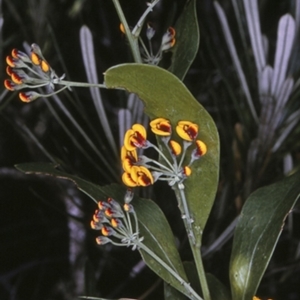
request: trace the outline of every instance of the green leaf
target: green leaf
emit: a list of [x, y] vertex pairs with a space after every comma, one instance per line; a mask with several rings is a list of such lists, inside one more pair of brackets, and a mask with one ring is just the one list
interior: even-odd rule
[[169, 71], [176, 75], [179, 79], [183, 80], [192, 63], [193, 62], [198, 51], [200, 39], [200, 37], [196, 9], [196, 0], [188, 1], [182, 13], [177, 21], [175, 25], [176, 35], [176, 43], [174, 47], [172, 57], [172, 62]]
[[[140, 224], [140, 235], [144, 237], [143, 243], [157, 255], [169, 266], [174, 270], [185, 280], [187, 280], [184, 269], [175, 245], [173, 235], [169, 225], [164, 215], [158, 206], [151, 200], [135, 197], [132, 202]], [[124, 196], [126, 191], [125, 187], [115, 184], [104, 186], [99, 186], [69, 174], [60, 171], [56, 169], [57, 165], [45, 163], [28, 163], [15, 166], [17, 169], [28, 174], [35, 174], [50, 175], [59, 178], [70, 180], [75, 183], [78, 188], [92, 199], [96, 203], [101, 200], [111, 197], [123, 203]], [[151, 257], [141, 250], [141, 254], [149, 267], [164, 280], [169, 284], [183, 293], [187, 293], [184, 286]]]
[[227, 288], [213, 275], [209, 273], [207, 273], [206, 276], [210, 292], [211, 298], [213, 300], [231, 300], [231, 297], [229, 292]]
[[213, 204], [217, 187], [219, 172], [219, 138], [215, 124], [211, 117], [207, 112], [195, 99], [179, 79], [169, 72], [158, 67], [146, 65], [132, 64], [124, 64], [109, 69], [105, 74], [105, 83], [109, 89], [119, 87], [124, 88], [130, 92], [136, 93], [145, 104], [145, 112], [151, 118], [162, 117], [169, 119], [174, 129], [179, 120], [187, 120], [197, 123], [200, 127], [198, 138], [204, 141], [208, 148], [207, 154], [201, 159], [193, 163], [192, 168], [192, 175], [184, 182], [187, 201], [194, 220], [193, 226], [196, 233], [196, 240], [201, 240], [203, 230], [206, 223]]
[[173, 288], [173, 287], [169, 285], [165, 282], [164, 283], [164, 300], [188, 300], [189, 298], [185, 296], [185, 295], [181, 293], [177, 290]]
[[233, 300], [246, 300], [251, 299], [255, 294], [260, 282], [269, 262], [283, 228], [286, 217], [295, 204], [300, 194], [300, 171], [288, 177], [277, 183], [259, 189], [249, 196], [243, 208], [235, 231], [230, 266], [230, 277]]

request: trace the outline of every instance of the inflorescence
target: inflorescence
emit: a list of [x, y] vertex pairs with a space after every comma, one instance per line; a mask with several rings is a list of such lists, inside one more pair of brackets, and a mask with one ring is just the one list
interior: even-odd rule
[[[28, 91], [19, 92], [19, 98], [24, 102], [28, 103], [41, 97], [49, 97], [59, 93], [64, 90], [67, 89], [71, 90], [71, 87], [105, 87], [105, 84], [97, 84], [76, 82], [63, 80], [65, 75], [58, 77], [47, 61], [45, 59], [40, 48], [37, 44], [31, 44], [31, 51], [29, 56], [25, 53], [17, 49], [13, 49], [10, 56], [5, 57], [7, 65], [6, 71], [10, 78], [5, 80], [4, 83], [5, 88], [11, 91], [17, 91], [25, 89]], [[55, 91], [55, 85], [63, 86], [61, 88]], [[47, 89], [46, 93], [40, 92], [42, 87]], [[40, 89], [37, 93], [33, 89]]]
[[143, 241], [143, 237], [139, 237], [139, 229], [137, 217], [132, 204], [129, 204], [133, 197], [133, 194], [131, 190], [128, 190], [124, 198], [124, 203], [123, 207], [115, 200], [113, 198], [109, 198], [105, 201], [98, 201], [98, 208], [95, 212], [93, 216], [93, 220], [91, 222], [91, 228], [96, 230], [100, 230], [102, 235], [97, 237], [96, 240], [97, 244], [102, 245], [109, 243], [119, 246], [132, 246], [133, 251], [134, 250], [139, 247], [140, 243]]
[[64, 76], [58, 77], [55, 72], [50, 66], [43, 56], [40, 47], [36, 44], [31, 44], [31, 50], [30, 57], [25, 53], [19, 50], [15, 49], [12, 50], [11, 55], [6, 57], [7, 66], [6, 71], [10, 78], [5, 80], [4, 84], [6, 88], [11, 91], [17, 91], [23, 89], [29, 89], [29, 91], [21, 92], [19, 94], [19, 98], [24, 102], [30, 102], [40, 97], [49, 97], [69, 87], [67, 84], [62, 88], [54, 93], [42, 94], [33, 91], [31, 90], [43, 87], [48, 87], [52, 92], [54, 89], [54, 85], [59, 84], [65, 84], [63, 80]]
[[[179, 121], [176, 127], [176, 131], [178, 135], [183, 141], [182, 147], [177, 141], [171, 139], [172, 131], [172, 127], [169, 120], [162, 118], [157, 118], [150, 122], [151, 129], [154, 134], [160, 137], [171, 158], [171, 162], [167, 157], [159, 148], [147, 140], [147, 133], [145, 127], [140, 124], [134, 124], [131, 129], [127, 130], [124, 137], [124, 144], [121, 150], [121, 159], [124, 172], [122, 176], [123, 183], [129, 187], [146, 186], [153, 184], [157, 180], [167, 181], [171, 187], [176, 183], [180, 185], [192, 172], [191, 166], [194, 161], [206, 154], [207, 150], [205, 143], [197, 138], [199, 128], [198, 125], [189, 121]], [[157, 151], [161, 159], [162, 163], [143, 155], [138, 156], [137, 149], [145, 149], [151, 147]], [[187, 165], [183, 165], [187, 150], [190, 145], [195, 145]]]
[[[162, 37], [161, 43], [159, 49], [155, 55], [153, 51], [152, 39], [154, 36], [156, 32], [151, 23], [147, 23], [146, 35], [148, 42], [148, 49], [147, 47], [140, 36], [139, 37], [138, 36], [141, 47], [141, 51], [144, 57], [143, 56], [143, 61], [148, 64], [158, 65], [162, 58], [163, 53], [171, 49], [175, 45], [176, 41], [175, 37], [176, 33], [175, 29], [173, 27], [169, 27]], [[121, 22], [120, 26], [120, 30], [125, 34], [125, 30], [123, 25]]]

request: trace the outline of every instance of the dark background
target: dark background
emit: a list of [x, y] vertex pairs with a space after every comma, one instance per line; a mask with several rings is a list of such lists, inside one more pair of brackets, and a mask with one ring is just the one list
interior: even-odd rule
[[[59, 161], [66, 171], [99, 184], [108, 184], [112, 180], [98, 170], [105, 167], [56, 103], [52, 104], [55, 111], [93, 160], [94, 164], [79, 150], [51, 112], [46, 102], [40, 99], [30, 104], [21, 103], [16, 93], [6, 93], [5, 88], [0, 89], [0, 300], [77, 299], [78, 294], [109, 298], [163, 299], [163, 284], [154, 273], [142, 265], [138, 252], [110, 246], [98, 247], [95, 242], [96, 233], [88, 228], [95, 206], [93, 202], [78, 191], [72, 183], [47, 177], [23, 175], [14, 168], [14, 164], [37, 161]], [[27, 0], [21, 1], [1, 0], [0, 5], [0, 14], [5, 22], [0, 30], [0, 80], [7, 78], [5, 71], [5, 58], [14, 47], [23, 50], [23, 42], [39, 44], [45, 56], [58, 75], [65, 73], [67, 78], [76, 81], [86, 81], [79, 40], [79, 30], [84, 23], [90, 28], [93, 37], [99, 81], [103, 80], [102, 73], [113, 65], [132, 61], [124, 36], [119, 32], [119, 21], [112, 2], [108, 0], [47, 1]], [[192, 66], [185, 79], [185, 83], [193, 94], [212, 115], [219, 129], [221, 142], [221, 167], [220, 184], [215, 205], [205, 233], [204, 247], [210, 245], [237, 215], [244, 200], [244, 183], [247, 158], [247, 143], [240, 148], [241, 159], [237, 159], [234, 151], [235, 125], [243, 122], [244, 116], [240, 114], [225, 88], [223, 76], [227, 78], [236, 94], [241, 94], [240, 88], [214, 8], [211, 0], [198, 1], [197, 7], [201, 36], [200, 49]], [[259, 289], [258, 295], [277, 299], [300, 299], [299, 284], [300, 280], [299, 255], [299, 217], [297, 207], [284, 231]], [[68, 111], [95, 142], [104, 155], [108, 157], [110, 153], [97, 138], [103, 135], [88, 89], [74, 89], [73, 92], [61, 93], [60, 98]], [[277, 23], [281, 15], [292, 11], [294, 1], [259, 0], [262, 31], [269, 37], [271, 61], [276, 42]], [[161, 201], [172, 197], [163, 185], [159, 185], [151, 192], [166, 214], [176, 237], [182, 242], [179, 250], [183, 260], [191, 259], [175, 201]], [[148, 17], [157, 30], [157, 36], [161, 36], [168, 26], [174, 25], [185, 4], [184, 0], [163, 0]], [[232, 239], [205, 257], [204, 262], [207, 271], [218, 277], [225, 285], [229, 286], [228, 271]], [[119, 93], [103, 91], [102, 95], [110, 119], [113, 133], [118, 141], [117, 109], [123, 106], [127, 98]], [[134, 25], [146, 8], [144, 0], [120, 1], [129, 24]], [[282, 178], [281, 156], [276, 158], [254, 188]], [[239, 36], [230, 1], [218, 1], [226, 11], [234, 37]], [[299, 140], [293, 150], [293, 157], [299, 165]], [[119, 173], [119, 160], [110, 167]], [[236, 47], [243, 51], [238, 37]], [[76, 106], [73, 99], [82, 104], [80, 109]], [[153, 43], [156, 47], [161, 39], [157, 38]], [[254, 136], [256, 132], [249, 130], [249, 137]], [[242, 176], [237, 176], [238, 169]]]

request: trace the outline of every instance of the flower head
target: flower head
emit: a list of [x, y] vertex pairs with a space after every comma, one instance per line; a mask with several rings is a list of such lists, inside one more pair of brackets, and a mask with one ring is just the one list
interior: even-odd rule
[[123, 183], [129, 187], [144, 186], [144, 187], [150, 185], [154, 183], [154, 179], [152, 174], [149, 169], [144, 166], [133, 166], [130, 171], [130, 173], [128, 172], [123, 173], [122, 178]]
[[164, 136], [170, 136], [172, 132], [172, 128], [169, 120], [168, 120], [164, 118], [156, 118], [150, 122], [150, 126], [153, 133], [157, 135]]
[[183, 139], [190, 142], [195, 140], [198, 134], [198, 125], [189, 121], [179, 121], [177, 125], [176, 130], [177, 134]]
[[198, 157], [205, 155], [207, 151], [207, 147], [205, 143], [200, 140], [196, 140], [195, 145], [196, 143], [195, 155], [200, 156]]
[[130, 151], [125, 148], [125, 146], [124, 145], [121, 149], [121, 156], [122, 166], [124, 171], [130, 173], [132, 167], [137, 163], [138, 159], [138, 157], [136, 149], [134, 149]]
[[136, 149], [137, 148], [146, 148], [147, 146], [147, 135], [146, 130], [144, 126], [140, 124], [134, 124], [131, 129], [127, 130], [127, 132], [125, 134], [124, 141], [124, 145], [125, 147], [128, 151], [132, 151]]

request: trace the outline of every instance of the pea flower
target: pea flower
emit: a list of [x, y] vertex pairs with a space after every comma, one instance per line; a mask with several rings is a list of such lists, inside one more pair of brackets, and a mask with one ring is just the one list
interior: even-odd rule
[[122, 166], [124, 171], [130, 173], [132, 166], [138, 162], [138, 158], [136, 149], [130, 151], [125, 148], [125, 146], [124, 145], [121, 149], [121, 156]]
[[160, 136], [170, 136], [172, 132], [172, 128], [170, 123], [169, 120], [162, 118], [157, 118], [150, 122], [150, 126], [153, 133]]
[[147, 135], [146, 130], [144, 126], [140, 124], [134, 124], [131, 129], [127, 130], [125, 134], [124, 141], [124, 146], [128, 151], [132, 151], [136, 149], [137, 148], [147, 148]]
[[169, 143], [170, 149], [173, 155], [177, 156], [181, 154], [182, 150], [182, 149], [181, 145], [177, 142], [173, 140], [170, 140]]
[[144, 166], [133, 166], [130, 171], [130, 173], [128, 172], [123, 173], [122, 180], [124, 184], [130, 187], [143, 186], [145, 187], [154, 183], [154, 179], [152, 174], [149, 169], [148, 169]]
[[198, 134], [198, 125], [189, 121], [179, 121], [177, 126], [176, 127], [176, 131], [177, 133], [182, 139], [190, 142], [195, 140]]
[[162, 42], [161, 50], [164, 51], [168, 50], [174, 46], [176, 42], [175, 36], [176, 32], [174, 28], [173, 27], [169, 27], [166, 33], [163, 35]]

